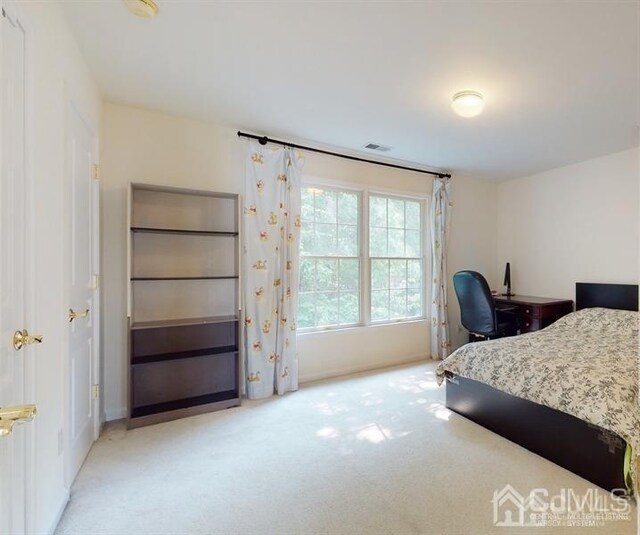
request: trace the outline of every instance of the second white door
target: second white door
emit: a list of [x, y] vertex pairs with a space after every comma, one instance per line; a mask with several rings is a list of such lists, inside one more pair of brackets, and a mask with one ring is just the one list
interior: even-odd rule
[[69, 325], [69, 379], [68, 472], [69, 484], [74, 480], [92, 444], [97, 437], [98, 403], [94, 386], [97, 382], [96, 349], [98, 329], [96, 280], [97, 276], [96, 254], [98, 237], [96, 195], [97, 183], [94, 179], [94, 168], [96, 153], [94, 135], [71, 100], [67, 108], [67, 169], [70, 184], [68, 210], [69, 235], [67, 251], [70, 295], [68, 315]]

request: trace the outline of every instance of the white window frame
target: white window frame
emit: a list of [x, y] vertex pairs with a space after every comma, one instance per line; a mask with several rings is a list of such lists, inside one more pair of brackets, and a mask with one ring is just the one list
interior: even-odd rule
[[[302, 188], [314, 188], [357, 193], [359, 198], [359, 230], [358, 234], [359, 244], [358, 258], [360, 265], [360, 322], [349, 324], [298, 328], [298, 332], [302, 334], [375, 327], [427, 321], [429, 315], [427, 309], [430, 289], [428, 285], [430, 265], [427, 261], [430, 249], [426, 226], [428, 205], [428, 196], [417, 193], [371, 188], [361, 185], [337, 181], [314, 178], [303, 180]], [[420, 257], [422, 274], [422, 316], [375, 321], [371, 321], [371, 258], [369, 254], [369, 199], [371, 195], [408, 201], [419, 202], [421, 206], [421, 253]], [[336, 256], [327, 256], [327, 258], [344, 258]], [[393, 257], [393, 259], [407, 259], [404, 257]], [[312, 256], [316, 258], [326, 258], [317, 256]]]
[[[366, 216], [366, 263], [368, 272], [366, 277], [367, 285], [367, 324], [372, 326], [411, 322], [416, 321], [423, 321], [427, 319], [426, 309], [427, 301], [426, 297], [427, 291], [426, 287], [427, 281], [426, 277], [427, 273], [426, 254], [427, 256], [426, 231], [426, 200], [424, 197], [407, 195], [374, 190], [368, 190], [365, 195], [367, 207]], [[371, 257], [369, 247], [369, 201], [371, 196], [380, 197], [404, 201], [419, 202], [421, 213], [420, 224], [420, 256], [415, 258], [403, 257]], [[419, 316], [381, 320], [371, 320], [371, 298], [372, 258], [384, 260], [420, 260], [422, 288], [421, 296], [422, 304], [422, 314]]]
[[[358, 259], [359, 263], [359, 315], [360, 321], [353, 323], [334, 325], [307, 327], [298, 327], [298, 332], [303, 333], [346, 329], [364, 326], [364, 315], [365, 311], [363, 305], [363, 284], [365, 276], [363, 269], [365, 259], [363, 254], [364, 246], [365, 246], [361, 215], [364, 208], [364, 195], [361, 189], [346, 187], [338, 185], [316, 182], [308, 182], [304, 181], [301, 188], [314, 188], [338, 192], [344, 192], [357, 195], [358, 201], [358, 209], [360, 217], [358, 219], [358, 256], [318, 255], [305, 255], [306, 258], [323, 259], [333, 259], [337, 260], [346, 259]], [[301, 261], [304, 255], [300, 255]]]

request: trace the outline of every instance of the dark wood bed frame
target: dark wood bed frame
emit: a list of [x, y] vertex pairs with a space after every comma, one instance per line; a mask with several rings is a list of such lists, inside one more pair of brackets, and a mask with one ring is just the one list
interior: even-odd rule
[[[627, 489], [624, 475], [624, 461], [626, 442], [616, 434], [562, 412], [506, 393], [480, 382], [446, 372], [446, 407], [541, 456], [575, 473], [606, 490]], [[576, 309], [602, 307], [638, 311], [638, 285], [576, 283]]]

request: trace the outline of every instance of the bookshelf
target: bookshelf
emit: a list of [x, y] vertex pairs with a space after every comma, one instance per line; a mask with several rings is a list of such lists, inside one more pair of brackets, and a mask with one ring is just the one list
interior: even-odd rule
[[241, 328], [239, 314], [239, 201], [238, 195], [138, 184], [131, 184], [129, 195], [128, 234], [128, 261], [129, 397], [128, 423], [131, 428], [240, 405], [240, 388], [239, 384]]

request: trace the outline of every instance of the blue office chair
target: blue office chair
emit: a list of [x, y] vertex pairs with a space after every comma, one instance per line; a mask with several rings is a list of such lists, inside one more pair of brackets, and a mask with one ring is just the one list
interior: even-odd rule
[[454, 288], [459, 302], [461, 314], [461, 323], [470, 333], [469, 338], [470, 342], [517, 335], [519, 329], [517, 311], [517, 306], [511, 306], [496, 308], [489, 286], [485, 278], [478, 272], [465, 270], [457, 273], [453, 276]]

